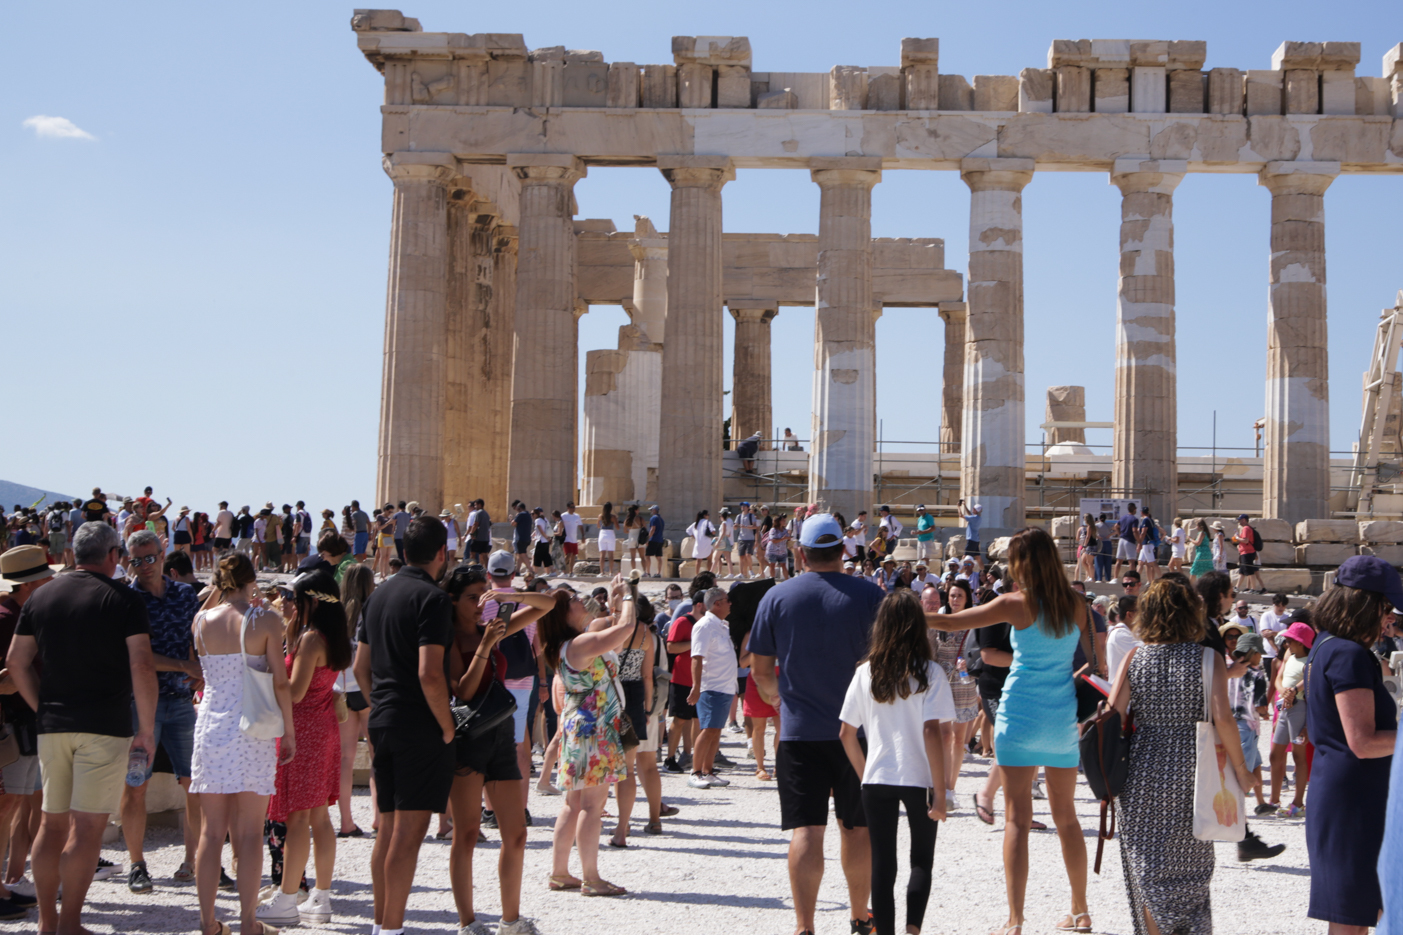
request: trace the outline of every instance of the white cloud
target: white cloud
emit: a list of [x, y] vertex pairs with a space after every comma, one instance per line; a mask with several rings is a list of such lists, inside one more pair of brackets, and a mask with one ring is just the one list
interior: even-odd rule
[[22, 125], [27, 128], [32, 128], [38, 137], [43, 138], [96, 140], [94, 136], [80, 128], [67, 118], [53, 116], [37, 115], [25, 119]]

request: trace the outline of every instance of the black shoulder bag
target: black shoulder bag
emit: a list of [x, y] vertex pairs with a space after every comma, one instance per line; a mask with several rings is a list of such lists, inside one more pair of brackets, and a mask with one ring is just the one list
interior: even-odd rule
[[[1099, 876], [1105, 841], [1115, 838], [1115, 798], [1122, 792], [1128, 773], [1128, 758], [1133, 729], [1133, 718], [1124, 719], [1107, 698], [1097, 702], [1093, 716], [1083, 724], [1079, 742], [1080, 760], [1090, 789], [1101, 805], [1097, 851], [1093, 870]], [[1101, 698], [1100, 692], [1081, 678], [1077, 678], [1078, 692], [1085, 690]], [[1093, 672], [1096, 666], [1094, 631], [1087, 633], [1091, 648], [1090, 658]], [[1091, 618], [1088, 608], [1087, 619], [1089, 631]]]

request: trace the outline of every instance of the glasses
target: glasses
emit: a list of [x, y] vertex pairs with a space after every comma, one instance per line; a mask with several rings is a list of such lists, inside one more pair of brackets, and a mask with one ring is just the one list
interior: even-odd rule
[[1138, 582], [1131, 580], [1123, 580], [1121, 583], [1123, 588], [1128, 588], [1136, 586]]
[[142, 557], [131, 557], [130, 564], [135, 567], [153, 565], [161, 558], [157, 555], [150, 555]]

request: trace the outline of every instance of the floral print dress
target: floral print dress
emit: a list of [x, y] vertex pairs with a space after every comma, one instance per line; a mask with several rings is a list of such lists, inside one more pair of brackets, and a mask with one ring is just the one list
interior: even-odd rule
[[620, 739], [622, 703], [613, 685], [617, 672], [615, 664], [600, 656], [595, 657], [585, 669], [574, 669], [567, 660], [570, 641], [561, 646], [559, 673], [565, 692], [565, 700], [560, 719], [561, 742], [556, 785], [563, 791], [599, 786], [623, 780], [626, 770], [624, 752]]

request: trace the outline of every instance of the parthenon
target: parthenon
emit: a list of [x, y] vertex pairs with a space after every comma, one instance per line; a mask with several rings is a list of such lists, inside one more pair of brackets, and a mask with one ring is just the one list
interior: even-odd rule
[[[412, 497], [431, 508], [476, 496], [557, 504], [583, 489], [587, 498], [647, 496], [674, 518], [722, 502], [723, 315], [736, 316], [736, 356], [759, 361], [735, 387], [733, 436], [768, 420], [768, 320], [787, 303], [817, 308], [809, 496], [851, 515], [872, 507], [875, 391], [874, 322], [884, 303], [938, 308], [946, 326], [943, 440], [959, 445], [962, 494], [983, 503], [986, 529], [1015, 529], [1025, 522], [1022, 190], [1042, 171], [1102, 172], [1122, 192], [1113, 483], [1173, 517], [1177, 500], [1173, 194], [1188, 173], [1252, 173], [1272, 193], [1263, 514], [1293, 521], [1330, 516], [1324, 194], [1338, 174], [1403, 174], [1403, 43], [1384, 56], [1381, 77], [1358, 75], [1359, 43], [1284, 41], [1261, 71], [1208, 64], [1204, 41], [1054, 40], [1045, 65], [1007, 76], [940, 74], [937, 38], [893, 41], [894, 63], [807, 73], [756, 72], [746, 37], [671, 37], [671, 64], [608, 63], [601, 52], [528, 47], [520, 34], [427, 33], [396, 10], [361, 10], [351, 21], [360, 50], [385, 77], [381, 151], [394, 188], [377, 491], [380, 500]], [[898, 242], [871, 238], [871, 193], [886, 171], [958, 171], [970, 190], [968, 275], [946, 271], [939, 231], [914, 231]], [[818, 190], [818, 236], [723, 233], [720, 191], [739, 168], [807, 169]], [[577, 218], [572, 186], [594, 166], [657, 168], [673, 188], [666, 234], [642, 218], [632, 233]], [[633, 319], [617, 348], [594, 352], [587, 366], [584, 486], [577, 481], [578, 317], [593, 303], [622, 304]]]

